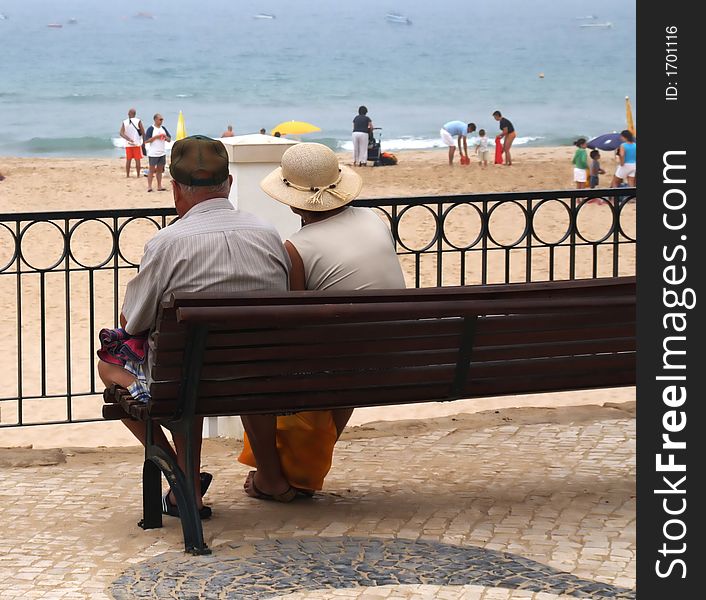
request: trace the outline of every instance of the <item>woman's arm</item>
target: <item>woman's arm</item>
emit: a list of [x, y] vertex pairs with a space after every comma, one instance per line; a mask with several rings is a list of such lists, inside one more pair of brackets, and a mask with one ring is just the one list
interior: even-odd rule
[[292, 265], [289, 275], [289, 282], [290, 290], [294, 291], [306, 289], [306, 279], [303, 261], [295, 246], [287, 239], [284, 244], [291, 261]]

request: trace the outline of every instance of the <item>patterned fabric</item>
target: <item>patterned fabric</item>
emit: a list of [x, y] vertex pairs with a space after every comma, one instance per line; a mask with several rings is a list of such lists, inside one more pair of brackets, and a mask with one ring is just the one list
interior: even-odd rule
[[146, 355], [147, 331], [134, 336], [127, 333], [124, 328], [110, 329], [105, 328], [100, 330], [99, 335], [101, 347], [97, 352], [99, 359], [108, 363], [124, 366], [126, 361], [132, 361], [138, 363], [144, 362]]
[[144, 369], [144, 362], [125, 361], [124, 368], [133, 375], [135, 376], [136, 381], [127, 388], [128, 390], [135, 400], [146, 403], [150, 400], [151, 397], [149, 389], [149, 384]]

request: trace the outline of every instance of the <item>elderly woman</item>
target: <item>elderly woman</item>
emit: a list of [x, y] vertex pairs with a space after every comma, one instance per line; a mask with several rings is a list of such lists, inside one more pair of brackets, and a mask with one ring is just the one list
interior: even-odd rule
[[[324, 290], [397, 289], [405, 287], [404, 277], [395, 251], [393, 238], [387, 226], [371, 209], [354, 207], [348, 205], [360, 192], [363, 180], [352, 170], [339, 164], [334, 152], [321, 144], [303, 143], [293, 146], [284, 153], [280, 166], [261, 182], [262, 189], [273, 198], [289, 206], [302, 219], [302, 228], [284, 243], [291, 260], [290, 290]], [[304, 412], [289, 416], [255, 415], [242, 417], [246, 434], [246, 444], [239, 460], [258, 469], [249, 473], [244, 486], [247, 494], [256, 498], [288, 502], [294, 499], [299, 491], [309, 494], [322, 487], [324, 478], [330, 468], [333, 448], [352, 414], [352, 408], [329, 411]]]

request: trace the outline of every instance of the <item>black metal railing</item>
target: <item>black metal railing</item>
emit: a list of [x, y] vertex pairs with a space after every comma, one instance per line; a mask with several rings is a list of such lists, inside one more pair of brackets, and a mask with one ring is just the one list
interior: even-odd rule
[[[0, 296], [3, 308], [0, 320], [4, 378], [0, 381], [0, 428], [99, 420], [102, 386], [95, 369], [98, 330], [117, 326], [125, 285], [137, 270], [146, 240], [177, 217], [174, 208], [0, 214]], [[635, 188], [611, 190], [584, 190], [356, 200], [355, 205], [375, 208], [388, 221], [410, 287], [518, 282], [628, 275], [635, 274]]]

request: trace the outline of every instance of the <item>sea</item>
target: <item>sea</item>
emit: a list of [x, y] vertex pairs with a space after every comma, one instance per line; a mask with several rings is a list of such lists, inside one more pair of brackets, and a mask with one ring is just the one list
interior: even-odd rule
[[498, 109], [515, 124], [518, 145], [549, 146], [570, 144], [577, 136], [593, 136], [626, 128], [625, 97], [629, 95], [636, 122], [636, 0], [505, 0], [497, 3], [484, 0], [296, 0], [131, 0], [123, 2], [88, 0], [0, 0], [0, 156], [120, 156], [118, 129], [131, 106], [148, 126], [159, 111], [173, 135], [181, 110], [188, 133], [217, 137], [231, 123], [236, 134], [253, 133], [290, 119], [310, 122], [322, 130], [300, 138], [323, 143], [337, 150], [351, 149], [352, 120], [360, 105], [366, 105], [386, 151], [440, 148], [439, 128], [449, 120], [473, 121], [493, 136], [499, 128], [491, 113]]

